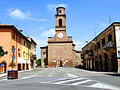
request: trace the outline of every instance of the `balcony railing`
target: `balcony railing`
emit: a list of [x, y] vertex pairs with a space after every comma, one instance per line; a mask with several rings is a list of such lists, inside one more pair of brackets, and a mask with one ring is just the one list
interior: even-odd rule
[[109, 42], [103, 46], [104, 50], [109, 50], [110, 48], [114, 48], [115, 44], [115, 43], [111, 41]]
[[83, 56], [84, 54], [88, 54], [88, 50], [84, 50], [86, 51], [82, 51]]

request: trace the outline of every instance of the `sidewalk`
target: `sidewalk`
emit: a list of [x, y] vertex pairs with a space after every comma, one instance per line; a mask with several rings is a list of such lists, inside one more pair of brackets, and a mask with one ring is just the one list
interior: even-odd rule
[[[29, 71], [32, 71], [34, 69], [29, 69], [31, 70], [26, 70], [18, 71], [18, 73]], [[7, 75], [7, 71], [6, 73], [0, 73], [0, 77], [6, 76]]]
[[89, 73], [93, 73], [100, 74], [105, 74], [107, 75], [112, 74], [110, 75], [114, 74], [112, 75], [116, 74], [114, 75], [120, 75], [120, 73], [112, 72], [99, 71], [95, 71], [83, 69], [79, 69], [82, 71]]

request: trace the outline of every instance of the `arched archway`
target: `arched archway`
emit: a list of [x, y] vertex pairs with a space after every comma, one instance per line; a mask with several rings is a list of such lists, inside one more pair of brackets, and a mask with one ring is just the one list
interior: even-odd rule
[[59, 27], [62, 27], [62, 19], [59, 19]]
[[7, 66], [6, 62], [2, 62], [2, 63], [4, 66], [4, 73], [6, 73], [6, 70]]
[[92, 57], [92, 70], [94, 70], [94, 57]]
[[99, 67], [101, 72], [103, 69], [103, 64], [102, 57], [103, 56], [99, 55], [100, 65], [101, 66]]
[[105, 53], [104, 56], [104, 71], [109, 71], [109, 62], [108, 64], [109, 60], [107, 53]]
[[117, 72], [118, 68], [118, 66], [117, 57], [115, 53], [114, 52], [111, 56], [112, 64], [112, 70], [113, 72]]
[[98, 63], [98, 57], [96, 55], [95, 60], [95, 70], [98, 70], [98, 66], [99, 68]]

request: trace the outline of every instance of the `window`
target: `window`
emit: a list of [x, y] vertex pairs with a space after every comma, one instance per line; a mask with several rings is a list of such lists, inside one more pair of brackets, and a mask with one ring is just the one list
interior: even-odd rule
[[108, 42], [112, 41], [112, 35], [110, 35], [112, 34], [108, 35]]
[[61, 10], [59, 10], [59, 13], [61, 13]]
[[43, 52], [43, 55], [47, 54], [45, 53], [47, 52]]
[[12, 50], [13, 49], [16, 47], [12, 46]]
[[24, 42], [24, 47], [25, 45], [25, 40]]
[[105, 44], [105, 39], [102, 39], [102, 46], [106, 45]]
[[20, 57], [20, 49], [18, 49], [18, 57]]
[[12, 38], [14, 39], [15, 37], [15, 33], [13, 32]]
[[21, 39], [19, 35], [19, 42], [20, 44], [20, 39]]
[[59, 27], [62, 27], [62, 19], [59, 19]]
[[94, 45], [94, 50], [97, 50], [97, 45]]
[[23, 52], [23, 57], [25, 57], [25, 52]]
[[97, 43], [97, 48], [100, 49], [100, 42]]

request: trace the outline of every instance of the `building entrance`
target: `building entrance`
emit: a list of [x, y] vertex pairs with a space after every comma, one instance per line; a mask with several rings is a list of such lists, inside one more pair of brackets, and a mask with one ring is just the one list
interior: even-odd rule
[[112, 70], [113, 72], [117, 72], [118, 68], [118, 64], [117, 60], [116, 55], [114, 52], [111, 57], [112, 63]]

